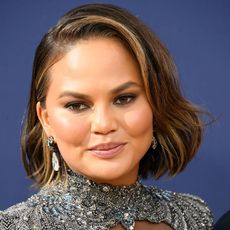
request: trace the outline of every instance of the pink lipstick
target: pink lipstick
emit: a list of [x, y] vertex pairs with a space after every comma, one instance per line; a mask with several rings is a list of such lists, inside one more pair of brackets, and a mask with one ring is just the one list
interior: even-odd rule
[[93, 155], [98, 157], [101, 158], [111, 158], [117, 155], [124, 149], [125, 145], [125, 143], [120, 143], [110, 142], [108, 143], [103, 143], [96, 145], [93, 146], [89, 148], [89, 150]]

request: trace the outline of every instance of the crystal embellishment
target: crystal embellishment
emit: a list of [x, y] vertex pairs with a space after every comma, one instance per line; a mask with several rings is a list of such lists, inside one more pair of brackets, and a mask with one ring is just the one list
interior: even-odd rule
[[67, 184], [63, 182], [51, 185], [42, 189], [38, 194], [34, 195], [26, 201], [10, 208], [3, 212], [0, 212], [0, 230], [12, 229], [33, 229], [34, 226], [41, 230], [51, 229], [52, 230], [61, 230], [65, 229], [70, 230], [109, 230], [119, 224], [126, 230], [135, 230], [135, 221], [147, 221], [153, 223], [164, 223], [169, 225], [172, 229], [183, 230], [211, 230], [213, 223], [211, 212], [203, 201], [198, 197], [187, 194], [182, 194], [166, 191], [153, 187], [148, 187], [141, 184], [138, 180], [135, 184], [128, 186], [113, 186], [106, 184], [98, 184], [89, 180], [83, 176], [68, 170], [68, 179]]
[[52, 166], [54, 170], [55, 171], [59, 171], [60, 166], [59, 163], [57, 156], [55, 152], [53, 152], [52, 155]]

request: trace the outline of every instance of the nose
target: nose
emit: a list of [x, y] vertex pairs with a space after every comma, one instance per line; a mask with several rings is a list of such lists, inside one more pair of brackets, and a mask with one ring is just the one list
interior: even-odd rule
[[110, 133], [116, 131], [117, 127], [117, 123], [115, 115], [113, 111], [105, 106], [97, 106], [99, 107], [95, 107], [94, 110], [92, 117], [91, 124], [91, 129], [92, 133], [97, 134], [105, 135]]

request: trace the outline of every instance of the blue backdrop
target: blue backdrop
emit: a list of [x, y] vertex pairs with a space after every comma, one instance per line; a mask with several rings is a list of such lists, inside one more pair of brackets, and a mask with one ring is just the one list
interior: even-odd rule
[[[230, 2], [226, 0], [195, 0], [191, 1], [177, 0], [151, 0], [139, 1], [118, 0], [116, 1], [99, 1], [119, 5], [125, 7], [139, 17], [155, 31], [170, 50], [178, 66], [182, 84], [185, 94], [192, 101], [206, 108], [215, 116], [220, 116], [217, 121], [206, 129], [205, 139], [196, 157], [182, 174], [172, 179], [163, 178], [159, 181], [146, 181], [150, 183], [171, 190], [196, 194], [205, 199], [213, 211], [216, 220], [227, 210], [230, 209], [230, 191], [229, 180], [230, 173], [229, 136], [230, 112], [229, 104], [230, 96], [230, 70]], [[96, 2], [96, 1], [51, 0], [47, 1], [43, 0], [38, 1], [24, 0], [19, 1], [3, 0], [0, 4], [0, 126], [0, 210], [24, 200], [34, 192], [30, 187], [30, 182], [26, 177], [21, 163], [19, 145], [21, 122], [25, 110], [29, 88], [34, 51], [43, 34], [52, 26], [61, 15], [71, 8], [80, 4]]]

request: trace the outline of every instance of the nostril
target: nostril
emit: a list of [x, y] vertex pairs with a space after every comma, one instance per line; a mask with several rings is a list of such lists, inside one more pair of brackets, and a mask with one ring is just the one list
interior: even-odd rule
[[103, 135], [116, 131], [117, 127], [117, 123], [116, 120], [113, 115], [112, 111], [107, 111], [107, 109], [105, 108], [95, 108], [94, 113], [92, 117], [91, 124], [91, 129], [92, 133], [99, 134], [103, 134]]
[[116, 131], [116, 126], [114, 122], [112, 121], [111, 121], [107, 123], [103, 122], [93, 123], [91, 127], [92, 132], [96, 134], [106, 134]]

